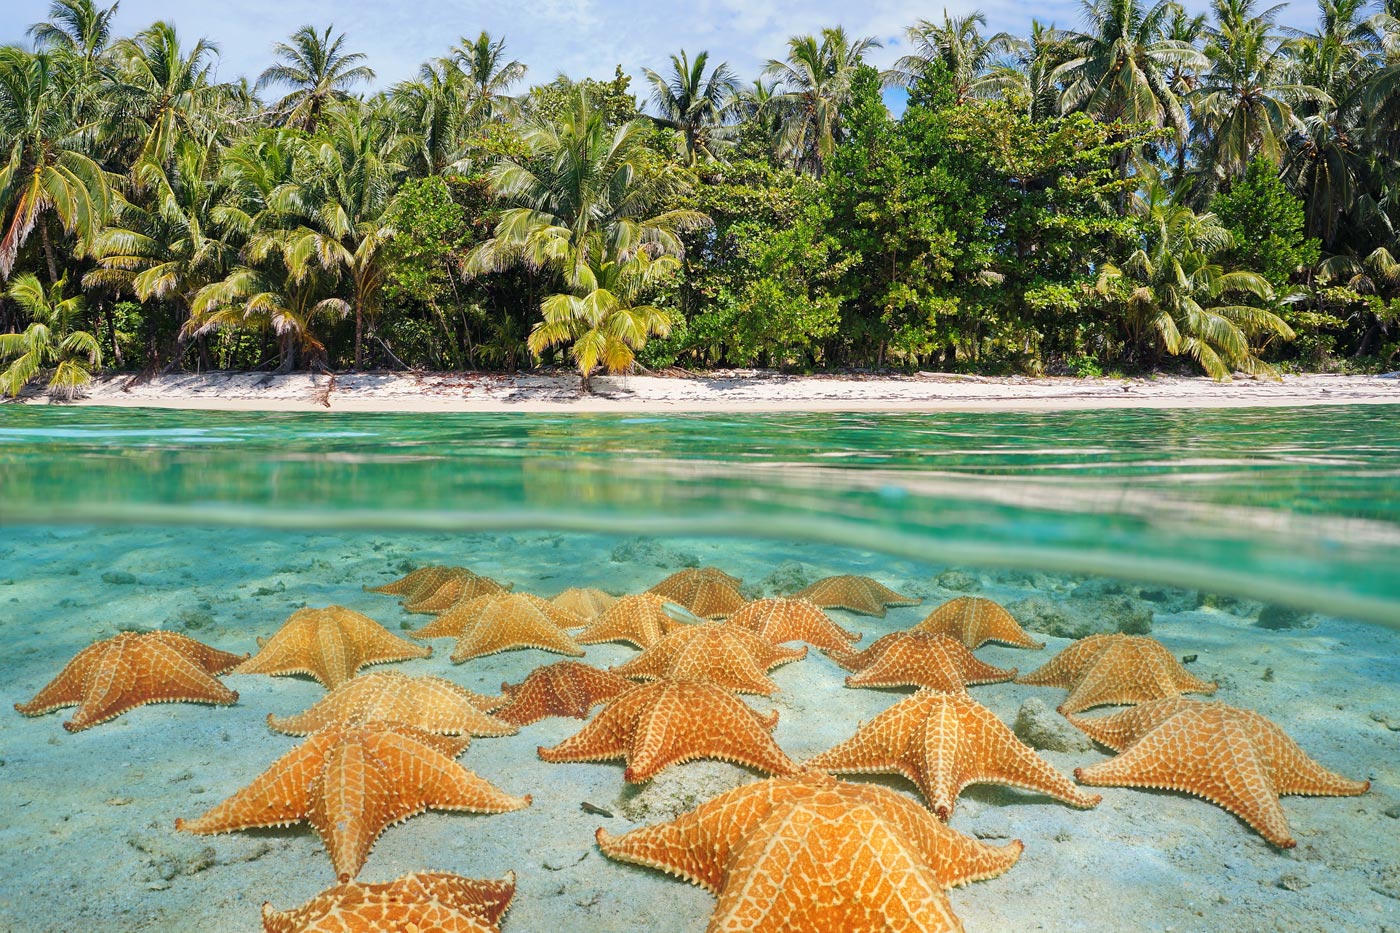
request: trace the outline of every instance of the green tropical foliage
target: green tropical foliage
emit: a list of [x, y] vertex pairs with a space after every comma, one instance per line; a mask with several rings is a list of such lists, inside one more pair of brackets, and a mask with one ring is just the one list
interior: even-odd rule
[[54, 0], [23, 46], [0, 47], [0, 328], [13, 389], [50, 372], [60, 395], [102, 361], [117, 368], [513, 368], [533, 364], [573, 367], [583, 377], [648, 367], [882, 368], [1041, 373], [1159, 370], [1265, 377], [1297, 367], [1396, 367], [1400, 351], [1400, 23], [1393, 1], [1319, 0], [1314, 26], [1290, 30], [1256, 0], [1214, 0], [1206, 13], [1172, 0], [1087, 0], [1077, 29], [1031, 21], [1026, 36], [993, 30], [980, 12], [935, 12], [911, 26], [896, 53], [834, 27], [792, 37], [758, 75], [741, 76], [703, 51], [661, 52], [611, 68], [611, 78], [553, 76], [533, 86], [501, 37], [474, 31], [381, 86], [351, 36], [310, 24], [270, 49], [270, 65], [253, 79], [217, 74], [218, 46], [160, 21], [118, 36], [112, 4]]

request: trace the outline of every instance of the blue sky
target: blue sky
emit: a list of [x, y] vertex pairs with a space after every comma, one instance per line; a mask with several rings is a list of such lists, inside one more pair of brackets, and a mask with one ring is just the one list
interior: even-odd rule
[[[645, 97], [639, 81], [643, 66], [664, 71], [670, 52], [710, 50], [712, 61], [727, 60], [745, 81], [754, 78], [768, 58], [782, 57], [787, 37], [840, 23], [853, 35], [873, 35], [885, 43], [871, 63], [883, 67], [903, 52], [899, 45], [904, 27], [918, 19], [941, 17], [942, 5], [898, 0], [689, 0], [683, 3], [624, 0], [537, 0], [513, 4], [498, 0], [340, 0], [336, 4], [303, 0], [121, 0], [117, 24], [124, 35], [159, 19], [172, 20], [189, 42], [204, 35], [218, 42], [222, 53], [219, 76], [229, 81], [244, 73], [253, 79], [270, 61], [272, 44], [307, 22], [320, 26], [332, 21], [347, 34], [350, 47], [366, 52], [382, 86], [411, 76], [420, 62], [443, 53], [462, 35], [474, 36], [483, 28], [506, 38], [509, 53], [529, 65], [529, 82], [549, 81], [557, 74], [610, 78], [616, 63], [635, 76], [633, 87]], [[979, 7], [987, 14], [991, 28], [1025, 33], [1032, 16], [1062, 26], [1079, 26], [1078, 0], [1050, 0], [1036, 5], [992, 0], [984, 3], [949, 3], [955, 14]], [[23, 42], [26, 25], [45, 18], [50, 0], [5, 0], [0, 25], [0, 42]], [[1316, 7], [1294, 2], [1283, 12], [1281, 23], [1309, 27]], [[1187, 8], [1206, 9], [1205, 0], [1187, 0]]]

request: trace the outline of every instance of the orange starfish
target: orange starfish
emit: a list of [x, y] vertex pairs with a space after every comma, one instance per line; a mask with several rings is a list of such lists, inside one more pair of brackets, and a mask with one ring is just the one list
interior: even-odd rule
[[470, 571], [465, 571], [462, 575], [446, 580], [441, 586], [418, 598], [405, 600], [403, 606], [406, 611], [417, 613], [436, 613], [446, 611], [456, 604], [469, 601], [485, 595], [503, 594], [510, 591], [514, 584], [502, 584], [489, 577], [478, 575]]
[[575, 637], [580, 644], [594, 644], [613, 641], [623, 641], [644, 649], [685, 624], [672, 619], [664, 609], [668, 600], [653, 593], [625, 596], [618, 600], [587, 628]]
[[951, 636], [957, 639], [970, 649], [975, 649], [990, 641], [1023, 648], [1044, 649], [1044, 643], [1034, 641], [1002, 606], [990, 599], [965, 596], [946, 601], [910, 630]]
[[681, 570], [669, 576], [648, 591], [680, 605], [702, 618], [719, 618], [729, 615], [744, 605], [746, 600], [737, 589], [743, 582], [712, 567]]
[[1020, 741], [993, 713], [966, 694], [922, 690], [900, 701], [858, 729], [852, 738], [807, 761], [806, 767], [845, 773], [898, 772], [917, 784], [931, 808], [941, 819], [948, 820], [958, 794], [970, 783], [994, 783], [1040, 792], [1080, 807], [1093, 807], [1101, 796], [1085, 794]]
[[516, 615], [546, 622], [558, 629], [580, 628], [587, 624], [585, 620], [548, 600], [532, 594], [501, 592], [458, 602], [422, 628], [408, 634], [415, 639], [445, 638], [459, 638], [472, 629], [490, 613], [499, 614], [503, 605], [505, 614]]
[[769, 598], [755, 601], [741, 608], [727, 620], [727, 624], [747, 629], [776, 644], [794, 641], [802, 641], [821, 649], [847, 651], [864, 636], [859, 633], [853, 633], [838, 626], [816, 605], [804, 599], [780, 598]]
[[62, 726], [71, 733], [108, 721], [135, 707], [153, 703], [182, 702], [233, 704], [240, 696], [213, 677], [236, 666], [247, 657], [220, 651], [180, 634], [163, 630], [144, 633], [122, 633], [84, 648], [28, 704], [15, 704], [15, 709], [26, 716], [39, 716], [63, 707], [78, 706], [77, 714]]
[[798, 770], [769, 734], [778, 722], [778, 713], [762, 716], [732, 694], [715, 684], [684, 681], [661, 681], [634, 688], [611, 701], [583, 730], [553, 748], [539, 747], [538, 756], [546, 762], [587, 762], [626, 758], [625, 782], [644, 782], [672, 764], [704, 758], [717, 759], [745, 765], [772, 774], [787, 775]]
[[366, 591], [390, 595], [403, 596], [405, 602], [412, 601], [425, 597], [449, 581], [467, 576], [475, 576], [474, 572], [464, 567], [434, 565], [420, 568], [395, 581], [376, 587], [365, 587]]
[[1288, 849], [1296, 846], [1278, 796], [1285, 794], [1324, 796], [1357, 796], [1369, 790], [1370, 781], [1351, 781], [1318, 765], [1277, 725], [1255, 712], [1231, 707], [1224, 704], [1172, 696], [1099, 718], [1070, 717], [1070, 721], [1097, 741], [1120, 753], [1113, 759], [1075, 771], [1075, 778], [1089, 785], [1143, 787], [1182, 791], [1200, 796], [1239, 816], [1273, 845]]
[[943, 890], [999, 875], [1015, 863], [1024, 847], [1019, 840], [1004, 846], [989, 845], [943, 825], [912, 802], [885, 788], [840, 782], [818, 772], [758, 781], [714, 798], [676, 820], [614, 836], [599, 828], [595, 837], [606, 856], [672, 873], [719, 896], [708, 930], [777, 933], [781, 931], [925, 931], [951, 933], [962, 930]]
[[519, 730], [512, 724], [488, 715], [489, 711], [500, 707], [506, 699], [481, 696], [445, 679], [429, 676], [412, 677], [394, 671], [361, 674], [334, 689], [312, 707], [297, 715], [281, 718], [268, 714], [267, 721], [271, 728], [288, 734], [302, 736], [328, 728], [341, 728], [375, 722], [398, 722], [434, 734], [480, 736], [501, 736], [515, 733]]
[[304, 674], [312, 677], [331, 690], [353, 677], [362, 667], [373, 664], [431, 656], [431, 648], [415, 645], [396, 636], [368, 617], [340, 606], [330, 606], [323, 609], [302, 608], [293, 613], [278, 632], [265, 642], [259, 638], [260, 651], [233, 670], [240, 674], [259, 673], [273, 675]]
[[356, 876], [383, 828], [429, 809], [498, 813], [528, 807], [532, 798], [508, 796], [453, 760], [470, 740], [436, 736], [397, 723], [375, 723], [363, 726], [327, 730], [315, 734], [282, 757], [252, 783], [196, 820], [176, 820], [175, 829], [205, 835], [259, 827], [283, 826], [302, 821], [310, 823], [324, 841], [340, 882]]
[[554, 604], [586, 621], [593, 621], [601, 615], [617, 601], [617, 597], [595, 588], [569, 588], [557, 595], [551, 600]]
[[687, 625], [670, 634], [622, 665], [611, 670], [625, 677], [648, 680], [665, 679], [693, 680], [714, 683], [726, 689], [744, 693], [771, 694], [779, 688], [765, 674], [775, 666], [805, 657], [808, 648], [792, 649], [775, 646], [747, 630], [719, 624]]
[[915, 631], [886, 634], [861, 652], [827, 651], [826, 655], [843, 668], [855, 672], [844, 681], [849, 687], [886, 687], [909, 686], [925, 687], [946, 692], [962, 691], [966, 686], [1009, 681], [1017, 675], [1017, 669], [1003, 670], [980, 661], [961, 642], [947, 636]]
[[502, 880], [476, 880], [441, 872], [426, 872], [406, 875], [391, 882], [378, 884], [347, 882], [325, 890], [297, 909], [277, 912], [267, 902], [263, 906], [264, 933], [369, 933], [373, 931], [418, 931], [440, 933], [499, 933], [499, 923], [515, 895], [515, 875], [509, 872]]
[[823, 608], [837, 608], [862, 614], [882, 617], [886, 615], [886, 606], [900, 607], [916, 605], [923, 601], [919, 598], [902, 596], [869, 577], [850, 575], [839, 575], [821, 579], [793, 595], [793, 599], [806, 599]]
[[565, 661], [534, 669], [519, 686], [502, 683], [502, 692], [508, 699], [507, 705], [497, 711], [497, 718], [522, 726], [553, 716], [565, 716], [581, 719], [587, 718], [590, 708], [636, 686], [622, 676], [577, 662]]
[[1198, 679], [1185, 670], [1162, 644], [1148, 637], [1114, 633], [1092, 635], [1071, 644], [1039, 669], [1017, 678], [1017, 683], [1066, 688], [1071, 692], [1057, 710], [1066, 715], [1101, 705], [1134, 704], [1187, 692], [1211, 694], [1217, 689], [1217, 684]]

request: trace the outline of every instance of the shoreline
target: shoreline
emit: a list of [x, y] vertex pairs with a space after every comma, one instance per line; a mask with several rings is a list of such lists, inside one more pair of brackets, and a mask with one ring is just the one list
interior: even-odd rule
[[[904, 376], [790, 376], [770, 371], [746, 370], [709, 375], [594, 377], [594, 395], [580, 396], [577, 376], [552, 374], [414, 373], [291, 374], [276, 376], [253, 373], [172, 374], [131, 386], [132, 376], [97, 377], [71, 405], [224, 411], [451, 413], [455, 412], [692, 413], [985, 411], [992, 410], [1069, 411], [1086, 409], [1284, 407], [1344, 404], [1400, 404], [1400, 379], [1378, 376], [1286, 375], [1282, 382], [1246, 380], [1218, 383], [1204, 377], [1157, 376], [1119, 379], [1062, 377], [988, 377], [927, 373]], [[47, 404], [43, 392], [32, 392], [9, 404]]]

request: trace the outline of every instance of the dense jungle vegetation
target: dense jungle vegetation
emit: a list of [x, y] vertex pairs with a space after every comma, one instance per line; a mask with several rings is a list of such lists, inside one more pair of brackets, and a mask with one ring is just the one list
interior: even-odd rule
[[[1094, 374], [1167, 368], [1224, 377], [1299, 369], [1392, 367], [1400, 348], [1400, 166], [1400, 1], [1320, 0], [1314, 31], [1287, 30], [1253, 0], [1215, 0], [1210, 14], [1192, 17], [1171, 0], [1086, 0], [1078, 28], [1031, 22], [1028, 35], [990, 34], [981, 14], [921, 21], [908, 28], [906, 54], [885, 72], [865, 64], [875, 42], [834, 28], [792, 38], [759, 75], [741, 77], [702, 50], [679, 50], [638, 89], [618, 65], [612, 80], [558, 78], [531, 86], [502, 41], [481, 32], [376, 93], [370, 64], [334, 26], [305, 26], [270, 50], [269, 67], [254, 79], [216, 83], [217, 45], [158, 22], [130, 37], [112, 35], [113, 10], [86, 0], [56, 0], [25, 46], [0, 48], [0, 386], [10, 394], [40, 378], [68, 391], [95, 370], [416, 368], [511, 370], [543, 361], [582, 371], [746, 366]], [[898, 118], [885, 105], [885, 91], [897, 85], [909, 93]]]

